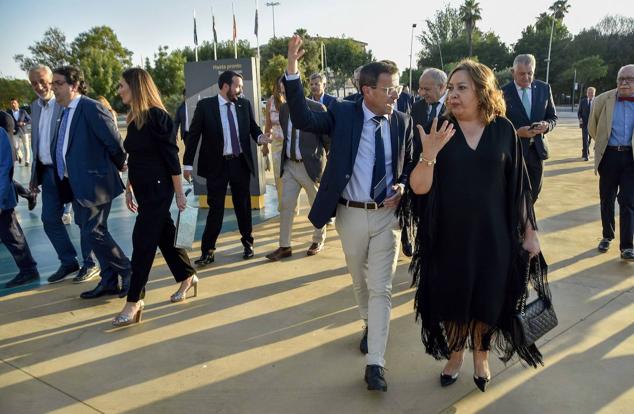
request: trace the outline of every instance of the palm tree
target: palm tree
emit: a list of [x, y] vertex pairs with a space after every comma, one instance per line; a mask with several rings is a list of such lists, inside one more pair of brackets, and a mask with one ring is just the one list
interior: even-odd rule
[[473, 31], [475, 30], [476, 22], [481, 19], [481, 10], [479, 4], [474, 0], [465, 0], [465, 3], [460, 7], [459, 12], [461, 20], [464, 22], [467, 36], [468, 46], [468, 56], [471, 57], [472, 55], [472, 48], [473, 50], [472, 39]]
[[549, 73], [551, 57], [552, 42], [554, 30], [555, 21], [559, 21], [563, 20], [564, 16], [568, 13], [571, 6], [568, 4], [568, 0], [557, 0], [548, 8], [552, 13], [552, 21], [550, 37], [548, 51], [547, 63], [546, 76], [546, 84], [549, 80]]

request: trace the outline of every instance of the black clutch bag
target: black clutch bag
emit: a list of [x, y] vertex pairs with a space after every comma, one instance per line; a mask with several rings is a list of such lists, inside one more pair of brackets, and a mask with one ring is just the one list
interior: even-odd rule
[[[526, 270], [525, 287], [524, 293], [520, 302], [519, 308], [513, 319], [513, 334], [516, 344], [524, 346], [528, 346], [532, 345], [541, 337], [558, 325], [558, 320], [552, 304], [551, 297], [547, 284], [547, 266], [541, 252], [539, 255], [529, 260]], [[531, 282], [538, 294], [537, 299], [527, 304], [528, 290], [529, 282]]]

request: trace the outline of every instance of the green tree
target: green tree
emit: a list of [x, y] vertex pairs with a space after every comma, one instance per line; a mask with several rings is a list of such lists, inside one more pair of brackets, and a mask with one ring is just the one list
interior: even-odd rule
[[153, 63], [146, 57], [145, 69], [149, 72], [161, 94], [164, 104], [169, 112], [174, 113], [182, 100], [182, 92], [185, 86], [184, 67], [186, 59], [182, 52], [178, 50], [170, 52], [168, 46], [159, 46], [158, 50], [154, 55]]
[[331, 38], [324, 40], [327, 58], [327, 63], [329, 71], [332, 76], [329, 83], [337, 89], [343, 88], [344, 95], [346, 95], [345, 84], [352, 76], [355, 69], [360, 66], [372, 61], [373, 59], [371, 51], [366, 52], [365, 48], [359, 43], [349, 38]]
[[30, 83], [26, 80], [9, 78], [0, 78], [0, 109], [9, 108], [11, 98], [16, 98], [21, 105], [29, 105], [36, 97], [35, 93], [32, 90]]
[[263, 99], [271, 95], [273, 91], [273, 87], [278, 78], [283, 75], [287, 65], [287, 60], [286, 56], [280, 55], [276, 55], [269, 59], [267, 64], [265, 68], [261, 70], [261, 86], [263, 93]]
[[[227, 40], [225, 41], [218, 42], [216, 49], [218, 59], [234, 59], [234, 45], [232, 40]], [[198, 48], [198, 56], [200, 61], [214, 60], [214, 51], [213, 42], [209, 41], [203, 41]], [[248, 40], [238, 39], [237, 42], [237, 50], [238, 58], [245, 58], [256, 56], [256, 52], [251, 46]], [[180, 51], [185, 57], [187, 62], [195, 62], [195, 53], [194, 48], [186, 47]]]
[[556, 0], [548, 9], [553, 13], [554, 18], [561, 21], [569, 11], [571, 6], [568, 4], [568, 0]]
[[68, 64], [71, 59], [71, 53], [70, 48], [66, 41], [66, 36], [59, 28], [53, 27], [49, 27], [44, 33], [43, 39], [32, 44], [34, 45], [27, 47], [32, 56], [27, 56], [23, 54], [14, 55], [14, 60], [19, 64], [20, 68], [26, 72], [33, 66], [37, 64], [41, 64], [48, 65], [51, 69]]
[[467, 56], [471, 57], [473, 53], [472, 40], [473, 33], [476, 27], [476, 22], [481, 19], [481, 10], [478, 3], [474, 0], [465, 0], [465, 2], [460, 8], [460, 17], [464, 23], [467, 36], [468, 50]]
[[464, 25], [460, 17], [458, 9], [454, 8], [447, 4], [444, 9], [437, 10], [433, 18], [425, 20], [426, 29], [417, 37], [421, 43], [422, 47], [417, 64], [418, 67], [436, 67], [444, 70], [444, 55], [446, 54], [445, 47], [447, 43], [464, 35]]
[[583, 90], [586, 85], [595, 80], [605, 77], [608, 71], [608, 68], [603, 59], [597, 55], [593, 55], [577, 61], [568, 69], [562, 73], [560, 81], [563, 83], [567, 82], [571, 83], [575, 77], [574, 73], [576, 72], [576, 79], [579, 84], [579, 90]]
[[113, 30], [107, 26], [98, 26], [78, 35], [71, 44], [71, 63], [80, 67], [84, 73], [89, 87], [88, 95], [93, 97], [102, 95], [112, 102], [116, 94], [116, 86], [124, 69], [132, 65], [131, 59], [132, 53], [121, 44]]

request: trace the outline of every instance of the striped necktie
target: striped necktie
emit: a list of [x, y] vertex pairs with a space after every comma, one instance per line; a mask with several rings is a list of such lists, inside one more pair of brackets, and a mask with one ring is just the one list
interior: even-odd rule
[[382, 135], [382, 123], [386, 118], [382, 116], [376, 116], [371, 119], [376, 124], [375, 129], [375, 163], [372, 176], [371, 198], [378, 204], [382, 203], [386, 197], [387, 191], [385, 157], [385, 153]]

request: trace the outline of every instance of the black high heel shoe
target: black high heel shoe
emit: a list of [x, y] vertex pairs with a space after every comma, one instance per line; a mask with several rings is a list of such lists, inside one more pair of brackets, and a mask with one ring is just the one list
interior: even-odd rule
[[492, 378], [488, 377], [481, 377], [474, 375], [473, 379], [476, 385], [481, 392], [485, 392], [488, 384]]
[[459, 371], [452, 375], [441, 373], [440, 376], [440, 382], [442, 387], [446, 387], [456, 382], [459, 376]]

